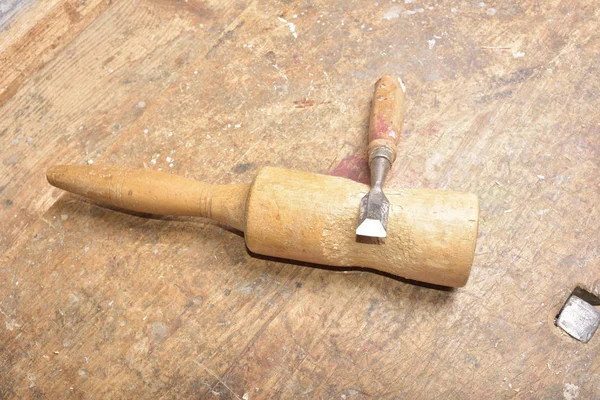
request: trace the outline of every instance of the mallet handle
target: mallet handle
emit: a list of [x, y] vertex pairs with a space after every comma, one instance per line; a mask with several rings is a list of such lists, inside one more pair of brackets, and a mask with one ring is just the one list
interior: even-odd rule
[[89, 166], [55, 166], [48, 169], [47, 176], [48, 182], [54, 186], [99, 202], [106, 203], [120, 208], [144, 213], [203, 217], [210, 218], [239, 230], [243, 230], [245, 221], [245, 205], [250, 185], [246, 184], [218, 185], [206, 184], [168, 173], [115, 167]]

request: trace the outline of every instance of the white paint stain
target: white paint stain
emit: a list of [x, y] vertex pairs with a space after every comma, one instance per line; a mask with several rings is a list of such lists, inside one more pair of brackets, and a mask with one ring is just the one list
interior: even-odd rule
[[13, 318], [12, 320], [8, 320], [5, 322], [5, 326], [7, 330], [12, 331], [20, 326]]
[[29, 388], [32, 388], [36, 386], [35, 379], [36, 381], [36, 376], [32, 374], [28, 374], [28, 376], [27, 377], [30, 383]]
[[294, 38], [298, 38], [298, 35], [296, 31], [296, 26], [295, 24], [284, 19], [285, 18], [278, 17], [278, 20], [286, 24], [294, 37]]
[[383, 19], [387, 20], [391, 20], [397, 18], [399, 18], [403, 10], [403, 7], [399, 6], [395, 6], [397, 7], [393, 7], [389, 10], [383, 15]]
[[486, 13], [488, 16], [492, 16], [496, 14], [496, 9], [494, 8], [489, 8], [486, 11]]
[[564, 399], [567, 400], [574, 400], [578, 398], [580, 390], [578, 386], [570, 383], [566, 383], [564, 387], [563, 394]]
[[69, 296], [69, 302], [72, 306], [73, 305], [79, 302], [81, 298], [73, 293], [72, 292]]
[[525, 56], [525, 53], [520, 51], [516, 52], [512, 54], [513, 58], [521, 58]]
[[162, 339], [166, 338], [168, 335], [168, 328], [164, 323], [160, 322], [153, 322], [151, 326], [150, 332], [155, 338]]
[[414, 15], [418, 13], [422, 13], [424, 12], [424, 8], [417, 8], [419, 9], [411, 10], [407, 10], [405, 13], [409, 15]]
[[428, 40], [428, 46], [429, 50], [431, 50], [435, 47], [436, 41], [436, 39], [434, 38], [430, 40]]
[[404, 83], [403, 82], [399, 76], [398, 79], [398, 80], [400, 84], [401, 88], [404, 93], [406, 92], [406, 88]]

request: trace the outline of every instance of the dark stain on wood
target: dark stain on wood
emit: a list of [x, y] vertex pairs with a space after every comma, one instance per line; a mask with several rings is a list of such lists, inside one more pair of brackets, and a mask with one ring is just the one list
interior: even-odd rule
[[222, 45], [228, 41], [232, 40], [235, 36], [235, 32], [239, 29], [244, 26], [245, 21], [242, 20], [232, 29], [222, 34], [222, 35], [206, 54], [205, 58], [210, 58], [214, 56], [217, 51]]
[[80, 21], [81, 17], [80, 13], [73, 7], [73, 5], [66, 1], [63, 3], [63, 7], [71, 23], [75, 23]]
[[329, 175], [337, 176], [347, 178], [362, 183], [369, 184], [370, 178], [370, 171], [368, 165], [368, 157], [366, 151], [361, 151], [359, 152], [348, 156], [344, 158], [335, 166], [329, 171]]
[[246, 172], [250, 170], [255, 168], [256, 165], [253, 163], [239, 163], [241, 164], [237, 164], [233, 169], [233, 172], [236, 174], [241, 174]]

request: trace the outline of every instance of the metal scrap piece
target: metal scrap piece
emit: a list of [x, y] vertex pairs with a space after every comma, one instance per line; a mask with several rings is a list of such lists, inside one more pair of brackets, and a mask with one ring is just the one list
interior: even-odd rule
[[585, 343], [589, 342], [600, 325], [600, 309], [594, 306], [600, 305], [600, 298], [581, 288], [577, 287], [571, 294], [556, 318], [555, 325], [559, 327], [572, 337], [580, 341]]

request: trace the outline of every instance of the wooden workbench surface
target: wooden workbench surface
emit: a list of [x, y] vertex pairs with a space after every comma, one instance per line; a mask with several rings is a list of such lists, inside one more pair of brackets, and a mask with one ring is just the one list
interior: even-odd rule
[[[0, 15], [0, 397], [148, 398], [297, 399], [489, 398], [600, 399], [600, 335], [587, 344], [578, 343], [553, 326], [553, 317], [576, 284], [600, 289], [599, 234], [600, 86], [600, 16], [596, 1], [449, 2], [445, 1], [212, 1], [1, 0]], [[387, 186], [443, 188], [476, 192], [481, 202], [480, 236], [470, 281], [464, 289], [444, 290], [364, 272], [341, 272], [248, 254], [241, 235], [204, 219], [136, 216], [106, 209], [48, 186], [44, 169], [53, 164], [102, 164], [162, 170], [213, 183], [249, 182], [261, 166], [272, 165], [343, 176], [362, 181], [369, 179], [365, 158], [368, 111], [374, 82], [383, 74], [401, 74], [407, 86], [404, 138]]]

